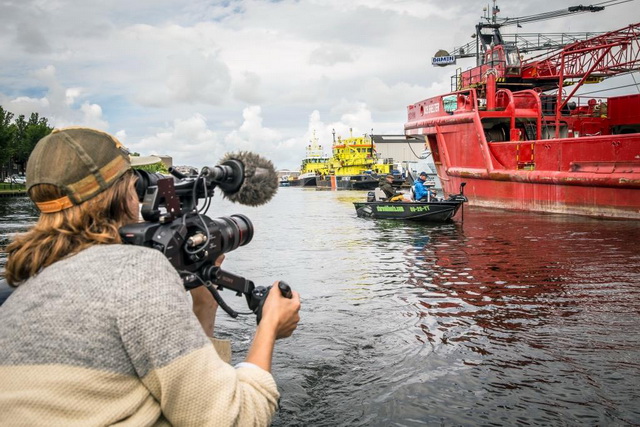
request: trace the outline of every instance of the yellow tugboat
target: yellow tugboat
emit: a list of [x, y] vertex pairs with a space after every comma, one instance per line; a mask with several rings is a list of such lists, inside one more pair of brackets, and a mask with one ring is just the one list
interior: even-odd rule
[[392, 159], [379, 159], [373, 140], [368, 134], [361, 137], [355, 137], [351, 134], [349, 138], [344, 139], [337, 137], [334, 130], [333, 135], [332, 157], [321, 170], [316, 182], [317, 187], [321, 187], [341, 189], [366, 190], [375, 189], [378, 185], [379, 176], [391, 173], [393, 163]]
[[322, 145], [320, 145], [314, 129], [312, 139], [306, 149], [306, 157], [302, 160], [300, 174], [297, 181], [299, 186], [308, 187], [316, 187], [316, 178], [326, 167], [330, 159], [324, 152]]

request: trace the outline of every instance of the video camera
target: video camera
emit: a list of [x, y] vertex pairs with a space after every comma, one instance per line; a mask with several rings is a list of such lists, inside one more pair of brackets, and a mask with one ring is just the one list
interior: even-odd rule
[[[278, 178], [272, 163], [251, 152], [228, 153], [219, 164], [213, 167], [203, 167], [199, 173], [184, 174], [173, 168], [169, 168], [170, 175], [134, 170], [137, 176], [136, 189], [142, 205], [141, 212], [144, 222], [125, 225], [118, 230], [124, 243], [153, 248], [162, 252], [181, 276], [187, 290], [203, 285], [207, 287], [223, 310], [235, 318], [240, 314], [227, 305], [217, 290], [224, 288], [234, 291], [240, 296], [244, 295], [251, 311], [257, 315], [257, 323], [261, 318], [261, 309], [270, 287], [256, 286], [252, 281], [214, 266], [214, 262], [220, 255], [234, 250], [250, 242], [255, 231], [248, 217], [239, 214], [213, 219], [203, 214], [209, 209], [216, 186], [231, 201], [253, 206], [264, 204], [272, 198], [278, 187]], [[291, 291], [288, 285], [281, 281], [278, 288], [285, 297], [291, 298]], [[204, 205], [198, 209], [198, 202], [204, 199]]]

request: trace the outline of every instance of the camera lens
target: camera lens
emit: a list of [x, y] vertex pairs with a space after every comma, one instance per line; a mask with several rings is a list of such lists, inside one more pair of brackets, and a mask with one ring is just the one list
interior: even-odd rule
[[221, 252], [226, 253], [231, 251], [250, 242], [253, 236], [254, 230], [253, 226], [249, 218], [240, 214], [236, 214], [229, 217], [222, 217], [211, 220], [218, 226], [222, 239], [222, 243]]

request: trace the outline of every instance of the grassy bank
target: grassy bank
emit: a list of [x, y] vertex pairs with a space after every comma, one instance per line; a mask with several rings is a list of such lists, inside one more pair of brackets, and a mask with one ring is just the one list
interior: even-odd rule
[[17, 184], [4, 183], [0, 183], [0, 194], [5, 195], [26, 195], [26, 189], [25, 185]]

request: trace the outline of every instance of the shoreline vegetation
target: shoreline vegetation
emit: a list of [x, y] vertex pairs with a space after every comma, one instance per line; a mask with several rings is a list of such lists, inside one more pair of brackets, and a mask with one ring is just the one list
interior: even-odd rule
[[47, 118], [42, 117], [37, 113], [32, 113], [27, 117], [21, 114], [17, 116], [0, 106], [0, 180], [13, 174], [19, 174], [23, 175], [26, 168], [26, 163], [32, 151], [39, 140], [50, 133], [53, 129], [49, 124]]
[[20, 184], [0, 183], [0, 197], [25, 196], [27, 195], [25, 185]]
[[[28, 159], [39, 140], [51, 133], [55, 127], [50, 126], [47, 118], [41, 116], [37, 113], [31, 113], [28, 118], [22, 114], [17, 116], [0, 105], [0, 197], [10, 197], [27, 196], [25, 184], [3, 182], [6, 176], [19, 175], [24, 176]], [[149, 172], [156, 173], [168, 174], [168, 169], [160, 159], [156, 164], [141, 166], [137, 166], [136, 169], [143, 169]], [[134, 156], [139, 156], [139, 153], [130, 153]]]

